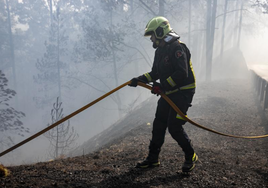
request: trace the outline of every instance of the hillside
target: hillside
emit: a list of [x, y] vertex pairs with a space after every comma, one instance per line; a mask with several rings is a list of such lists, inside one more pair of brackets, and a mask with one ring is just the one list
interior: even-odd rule
[[[0, 179], [0, 187], [48, 187], [78, 187], [82, 188], [93, 187], [135, 187], [139, 188], [146, 187], [170, 188], [181, 187], [193, 188], [198, 187], [232, 187], [255, 188], [268, 187], [268, 163], [267, 158], [268, 150], [267, 146], [268, 138], [260, 139], [239, 139], [221, 136], [200, 129], [188, 123], [184, 126], [189, 136], [192, 140], [196, 151], [200, 159], [195, 170], [188, 176], [182, 175], [180, 169], [183, 162], [183, 153], [168, 133], [160, 155], [161, 166], [150, 170], [140, 170], [134, 168], [137, 162], [143, 159], [147, 154], [149, 141], [151, 137], [151, 126], [148, 122], [152, 124], [156, 101], [155, 97], [149, 100], [118, 123], [86, 143], [82, 148], [86, 149], [86, 145], [93, 144], [87, 148], [94, 147], [94, 151], [88, 154], [65, 159], [61, 159], [49, 162], [9, 167], [11, 175], [5, 178]], [[242, 80], [214, 81], [208, 84], [199, 84], [193, 103], [193, 107], [189, 110], [188, 117], [201, 124], [222, 132], [238, 135], [260, 135], [268, 133], [268, 127], [267, 112], [262, 111], [255, 97], [250, 81], [243, 78]]]

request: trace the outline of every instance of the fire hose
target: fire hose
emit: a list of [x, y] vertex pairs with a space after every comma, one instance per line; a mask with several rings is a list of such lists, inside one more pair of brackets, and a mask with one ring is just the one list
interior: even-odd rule
[[[128, 81], [112, 90], [100, 97], [88, 104], [68, 115], [64, 117], [60, 120], [42, 130], [35, 134], [22, 141], [6, 150], [0, 153], [0, 157], [12, 151], [21, 146], [34, 139], [53, 128], [57, 126], [76, 115], [88, 108], [97, 103], [108, 96], [122, 88], [128, 85], [132, 81]], [[161, 97], [163, 97], [178, 114], [187, 121], [193, 125], [204, 130], [206, 130], [213, 133], [224, 136], [236, 138], [244, 138], [248, 139], [263, 138], [268, 137], [268, 133], [267, 135], [251, 136], [245, 136], [233, 135], [220, 132], [217, 131], [206, 127], [197, 123], [190, 119], [182, 113], [178, 107], [170, 100], [168, 96], [163, 93], [160, 93]], [[148, 89], [153, 90], [151, 86], [141, 82], [138, 82], [138, 85]]]

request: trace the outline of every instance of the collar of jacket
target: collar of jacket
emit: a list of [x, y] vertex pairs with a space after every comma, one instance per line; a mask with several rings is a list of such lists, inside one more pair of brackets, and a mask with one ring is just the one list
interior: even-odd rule
[[175, 32], [171, 32], [169, 33], [165, 36], [163, 40], [167, 43], [170, 44], [176, 40], [178, 40], [180, 38]]

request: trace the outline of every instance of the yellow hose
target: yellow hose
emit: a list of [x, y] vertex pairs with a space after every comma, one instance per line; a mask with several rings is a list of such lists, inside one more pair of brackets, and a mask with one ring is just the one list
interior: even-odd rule
[[[180, 110], [166, 95], [162, 93], [163, 94], [160, 94], [170, 105], [178, 114], [190, 123], [200, 128], [208, 131], [211, 132], [224, 136], [238, 138], [246, 138], [250, 139], [259, 138], [263, 138], [268, 137], [268, 135], [252, 136], [243, 136], [233, 135], [222, 133], [206, 127], [199, 124], [193, 121], [183, 114]], [[146, 88], [151, 90], [151, 86], [149, 86], [143, 83], [139, 83], [139, 85]]]
[[124, 87], [130, 83], [130, 81], [121, 85], [107, 93], [97, 99], [86, 105], [81, 108], [58, 121], [42, 130], [39, 132], [24, 140], [8, 149], [0, 153], [0, 157], [10, 152], [19, 147], [32, 140], [46, 132], [60, 124], [74, 116], [88, 108], [105, 98], [118, 90]]
[[[95, 100], [79, 109], [51, 125], [47, 127], [39, 132], [26, 139], [6, 150], [0, 153], [0, 157], [10, 152], [19, 147], [32, 140], [46, 132], [60, 124], [74, 116], [88, 108], [105, 98], [113, 93], [129, 84], [130, 84], [130, 80], [107, 93]], [[232, 137], [237, 138], [246, 138], [250, 139], [257, 138], [263, 138], [268, 137], [268, 135], [252, 136], [240, 136], [227, 134], [219, 132], [201, 125], [193, 121], [184, 115], [176, 105], [163, 93], [159, 94], [165, 99], [178, 114], [190, 123], [202, 129], [224, 136]], [[144, 83], [138, 81], [138, 85], [148, 89], [151, 91], [152, 87]]]

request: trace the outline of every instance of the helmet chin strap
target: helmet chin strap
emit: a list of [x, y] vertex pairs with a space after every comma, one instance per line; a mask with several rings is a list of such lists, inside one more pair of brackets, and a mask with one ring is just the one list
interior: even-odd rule
[[153, 48], [155, 48], [159, 47], [160, 41], [161, 40], [156, 40], [153, 44]]

